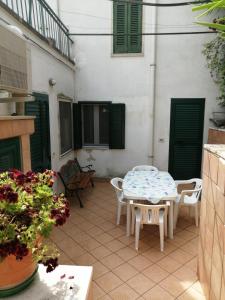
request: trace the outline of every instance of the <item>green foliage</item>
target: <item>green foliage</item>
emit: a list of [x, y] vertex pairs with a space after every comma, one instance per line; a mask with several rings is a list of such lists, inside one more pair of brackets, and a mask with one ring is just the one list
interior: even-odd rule
[[220, 91], [220, 95], [218, 98], [219, 103], [224, 106], [225, 106], [225, 39], [218, 35], [215, 39], [205, 45], [203, 52], [205, 56], [207, 61], [207, 65], [210, 70], [210, 73], [215, 82], [218, 84]]

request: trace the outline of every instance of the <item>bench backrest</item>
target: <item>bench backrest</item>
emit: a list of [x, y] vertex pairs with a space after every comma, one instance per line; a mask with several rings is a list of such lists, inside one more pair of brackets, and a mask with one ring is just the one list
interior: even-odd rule
[[62, 180], [63, 184], [66, 185], [69, 183], [72, 178], [80, 173], [80, 167], [78, 163], [77, 165], [77, 160], [69, 160], [66, 164], [62, 166], [59, 172], [59, 175]]

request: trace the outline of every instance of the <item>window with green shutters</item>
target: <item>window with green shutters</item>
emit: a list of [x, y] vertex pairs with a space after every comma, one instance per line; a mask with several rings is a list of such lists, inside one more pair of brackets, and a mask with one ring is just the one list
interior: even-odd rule
[[73, 103], [73, 119], [74, 145], [74, 149], [80, 149], [84, 146], [106, 146], [110, 149], [125, 149], [125, 104], [119, 104], [99, 102], [83, 102], [79, 103]]
[[[142, 51], [142, 5], [130, 3], [124, 3], [114, 2], [113, 13], [113, 30], [114, 34], [113, 47], [113, 51], [116, 55], [116, 53], [141, 53]], [[139, 0], [140, 2], [143, 0]]]

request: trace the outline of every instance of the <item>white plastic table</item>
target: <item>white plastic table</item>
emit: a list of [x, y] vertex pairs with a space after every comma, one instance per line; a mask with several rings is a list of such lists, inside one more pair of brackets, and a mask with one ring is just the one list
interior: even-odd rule
[[86, 266], [60, 265], [52, 272], [46, 274], [46, 269], [43, 265], [39, 265], [39, 268], [34, 280], [25, 290], [14, 296], [8, 297], [4, 299], [17, 300], [24, 300], [26, 299], [33, 300], [31, 299], [40, 300], [92, 300], [91, 282], [92, 282], [93, 267]]
[[124, 197], [127, 201], [127, 236], [130, 236], [130, 219], [131, 213], [130, 204], [131, 200], [147, 200], [153, 204], [157, 204], [161, 200], [170, 200], [169, 215], [169, 238], [173, 240], [173, 201], [175, 201], [177, 196], [177, 190], [175, 182], [168, 172], [136, 171], [129, 171], [126, 175], [123, 181], [123, 189]]

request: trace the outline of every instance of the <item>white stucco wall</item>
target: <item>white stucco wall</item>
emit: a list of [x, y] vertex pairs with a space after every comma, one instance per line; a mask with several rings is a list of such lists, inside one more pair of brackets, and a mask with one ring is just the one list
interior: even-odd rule
[[[37, 37], [8, 14], [1, 9], [0, 10], [0, 17], [4, 20], [13, 25], [17, 26], [30, 38], [35, 42], [28, 41], [28, 47], [30, 50], [31, 76], [31, 91], [46, 94], [49, 96], [50, 127], [51, 144], [51, 148], [52, 170], [58, 171], [61, 166], [67, 162], [67, 160], [74, 158], [74, 150], [62, 157], [60, 157], [60, 144], [59, 121], [59, 108], [57, 95], [61, 93], [74, 99], [74, 89], [75, 79], [74, 66], [65, 59]], [[50, 87], [49, 82], [50, 77], [57, 81], [55, 87]], [[3, 107], [0, 107], [2, 113], [8, 113], [8, 106]]]
[[[123, 174], [133, 166], [137, 164], [152, 163], [164, 171], [168, 169], [170, 113], [171, 97], [184, 98], [194, 98], [201, 97], [206, 99], [204, 142], [206, 142], [209, 123], [209, 117], [212, 111], [219, 111], [215, 100], [218, 90], [210, 77], [208, 70], [205, 66], [206, 62], [201, 52], [203, 43], [212, 37], [209, 35], [179, 35], [174, 36], [157, 36], [156, 41], [156, 62], [153, 55], [154, 37], [148, 36], [143, 37], [143, 54], [135, 56], [112, 56], [112, 37], [74, 37], [75, 45], [76, 76], [75, 89], [76, 101], [109, 101], [126, 103], [126, 150], [80, 150], [77, 154], [82, 163], [93, 163], [98, 176], [111, 176]], [[65, 0], [49, 0], [50, 4], [58, 11], [57, 2], [60, 2], [60, 15], [64, 23], [70, 28], [70, 32], [79, 33], [112, 33], [112, 27], [113, 5], [111, 1], [99, 0], [79, 0], [75, 1]], [[208, 29], [194, 26], [194, 15], [191, 10], [191, 6], [186, 7], [161, 8], [157, 9], [157, 32], [204, 30]], [[154, 23], [154, 8], [144, 7], [143, 32], [155, 32]], [[154, 66], [156, 70], [155, 93], [155, 109], [153, 114], [153, 84]], [[154, 146], [152, 142], [153, 133], [153, 119], [154, 121]]]

